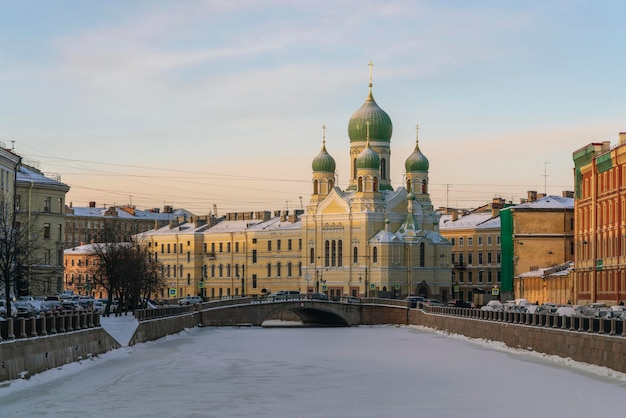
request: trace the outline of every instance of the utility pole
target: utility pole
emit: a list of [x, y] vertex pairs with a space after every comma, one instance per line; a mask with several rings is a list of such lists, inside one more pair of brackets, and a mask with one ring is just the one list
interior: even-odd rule
[[547, 195], [547, 176], [548, 178], [547, 170], [547, 164], [549, 164], [549, 162], [544, 162], [544, 175], [543, 173], [544, 181], [544, 195], [548, 196]]

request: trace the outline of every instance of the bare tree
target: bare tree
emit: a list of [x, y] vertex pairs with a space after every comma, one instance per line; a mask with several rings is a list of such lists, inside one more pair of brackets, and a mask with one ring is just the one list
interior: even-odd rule
[[6, 302], [7, 308], [7, 316], [11, 311], [12, 297], [21, 290], [28, 289], [28, 284], [24, 277], [24, 272], [28, 265], [36, 246], [36, 235], [32, 233], [27, 225], [23, 225], [18, 222], [15, 208], [13, 203], [15, 199], [6, 192], [0, 192], [0, 274], [2, 277], [2, 288]]
[[151, 260], [148, 249], [135, 240], [128, 242], [116, 242], [116, 238], [120, 236], [119, 230], [121, 223], [114, 221], [106, 223], [103, 234], [105, 242], [94, 245], [94, 255], [98, 261], [92, 265], [92, 273], [96, 279], [96, 284], [104, 288], [108, 294], [108, 298], [104, 313], [107, 317], [110, 313], [113, 297], [118, 297], [118, 308], [115, 312], [116, 316], [130, 309], [134, 310], [143, 300], [147, 298], [162, 285], [160, 278], [160, 264]]

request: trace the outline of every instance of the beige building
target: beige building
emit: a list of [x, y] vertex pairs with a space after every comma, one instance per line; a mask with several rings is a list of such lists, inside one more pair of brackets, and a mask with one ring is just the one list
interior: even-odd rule
[[491, 203], [468, 212], [452, 209], [442, 216], [440, 222], [440, 232], [452, 244], [450, 261], [453, 267], [452, 280], [453, 297], [464, 300], [478, 303], [474, 297], [481, 294], [492, 294], [495, 288], [498, 294], [501, 280], [501, 263], [500, 220], [499, 216], [500, 210], [507, 206], [503, 198], [495, 198]]
[[69, 290], [74, 292], [74, 294], [90, 296], [98, 298], [108, 298], [108, 293], [105, 289], [95, 285], [96, 281], [93, 275], [93, 266], [100, 261], [95, 254], [95, 244], [87, 244], [64, 250], [64, 290]]
[[542, 304], [548, 302], [559, 304], [571, 304], [574, 299], [573, 288], [573, 262], [569, 262], [547, 268], [541, 268], [520, 274], [515, 279], [515, 296], [526, 299], [532, 303]]
[[17, 218], [22, 228], [28, 228], [28, 234], [30, 238], [26, 244], [25, 259], [17, 277], [17, 295], [42, 295], [61, 292], [63, 288], [63, 261], [65, 214], [65, 195], [69, 190], [69, 186], [61, 182], [60, 176], [51, 174], [44, 175], [40, 170], [33, 165], [22, 164], [18, 170], [15, 185], [16, 189], [15, 202]]

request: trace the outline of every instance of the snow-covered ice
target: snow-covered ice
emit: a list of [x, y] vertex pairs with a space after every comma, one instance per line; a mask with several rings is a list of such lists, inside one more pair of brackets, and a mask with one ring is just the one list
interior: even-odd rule
[[626, 376], [620, 373], [555, 357], [506, 348], [502, 344], [453, 336], [419, 327], [378, 326], [343, 328], [194, 328], [160, 340], [119, 349], [92, 359], [64, 366], [0, 388], [0, 415], [28, 417], [50, 416], [77, 417], [388, 417], [410, 416], [498, 418], [618, 416], [626, 409]]

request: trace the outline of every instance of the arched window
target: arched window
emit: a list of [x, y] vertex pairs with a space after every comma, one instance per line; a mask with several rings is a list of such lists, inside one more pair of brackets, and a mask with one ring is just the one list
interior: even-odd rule
[[338, 253], [337, 260], [338, 260], [337, 265], [338, 267], [342, 267], [343, 263], [342, 262], [343, 253], [342, 255], [342, 240], [338, 240], [338, 250], [337, 255]]
[[211, 266], [211, 277], [215, 278], [213, 277], [215, 277], [215, 273], [216, 267], [213, 263]]
[[318, 181], [316, 178], [313, 183], [313, 194], [316, 195], [319, 193], [319, 186]]
[[386, 160], [385, 158], [381, 158], [380, 165], [380, 175], [381, 179], [386, 179], [386, 170], [387, 172], [386, 164]]
[[310, 248], [310, 258], [309, 263], [312, 264], [314, 263], [315, 259], [315, 252], [314, 248]]
[[353, 250], [353, 262], [354, 264], [358, 263], [358, 247], [354, 247]]
[[377, 247], [373, 247], [372, 256], [372, 261], [373, 263], [377, 263], [378, 262], [377, 260], [378, 256], [377, 251]]
[[301, 261], [298, 265], [298, 276], [301, 277], [302, 275], [302, 265]]
[[327, 239], [325, 242], [325, 246], [324, 265], [325, 267], [329, 267], [330, 257], [330, 243]]
[[361, 177], [358, 178], [357, 187], [357, 191], [359, 192], [363, 192], [363, 178]]
[[268, 263], [267, 266], [267, 276], [270, 277], [271, 277], [271, 273], [272, 269], [271, 268], [271, 264]]
[[276, 266], [276, 275], [277, 277], [281, 277], [282, 270], [281, 266], [282, 267], [280, 262], [278, 262]]
[[231, 277], [231, 266], [229, 263], [226, 267], [226, 277]]
[[292, 276], [292, 264], [290, 261], [287, 265], [287, 276], [290, 277]]
[[336, 254], [337, 256], [336, 249], [336, 241], [334, 240], [332, 240], [331, 245], [331, 264], [334, 268], [337, 264], [336, 263]]
[[376, 192], [378, 191], [379, 187], [379, 181], [378, 177], [374, 177], [373, 182], [373, 191]]
[[221, 263], [218, 267], [218, 275], [219, 277], [223, 277], [223, 266]]

